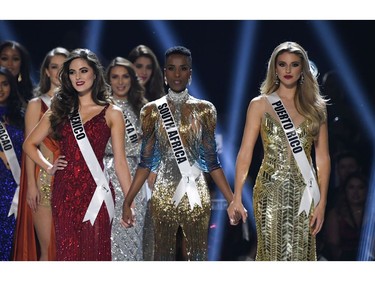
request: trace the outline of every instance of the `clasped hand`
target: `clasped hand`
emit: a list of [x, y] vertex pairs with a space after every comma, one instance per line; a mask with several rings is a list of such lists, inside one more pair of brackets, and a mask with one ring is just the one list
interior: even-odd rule
[[245, 223], [248, 216], [247, 211], [241, 203], [237, 203], [233, 201], [229, 204], [229, 205], [227, 209], [227, 213], [230, 220], [230, 224], [232, 225], [236, 225], [240, 222], [241, 218], [244, 224]]
[[134, 209], [127, 204], [126, 201], [124, 201], [123, 206], [123, 214], [120, 222], [123, 227], [128, 228], [133, 227], [135, 223], [136, 219], [135, 218], [135, 214]]

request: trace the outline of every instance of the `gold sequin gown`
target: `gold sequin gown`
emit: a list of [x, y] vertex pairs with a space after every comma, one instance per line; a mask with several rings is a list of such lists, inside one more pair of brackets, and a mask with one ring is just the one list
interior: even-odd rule
[[[259, 171], [256, 180], [254, 188], [254, 211], [257, 233], [257, 248], [256, 261], [300, 261], [317, 260], [315, 239], [311, 234], [309, 224], [309, 216], [304, 212], [298, 216], [300, 202], [305, 186], [304, 179], [290, 150], [289, 145], [282, 127], [271, 106], [269, 111], [264, 114], [261, 125], [261, 135], [264, 151], [264, 157]], [[310, 122], [305, 120], [295, 128], [310, 162], [313, 137], [307, 131]], [[313, 206], [310, 210], [310, 216], [313, 210]]]
[[[151, 211], [154, 225], [155, 245], [154, 260], [176, 260], [176, 234], [180, 225], [186, 239], [187, 259], [195, 261], [207, 260], [207, 249], [208, 231], [211, 209], [209, 188], [202, 172], [196, 181], [202, 207], [196, 206], [191, 210], [186, 193], [177, 208], [173, 205], [172, 198], [181, 179], [181, 175], [170, 145], [169, 141], [157, 108], [155, 102], [150, 102], [144, 106], [141, 113], [143, 137], [140, 166], [158, 172], [151, 199]], [[186, 90], [181, 93], [174, 93], [170, 91], [166, 97], [181, 137], [190, 165], [197, 164], [201, 171], [208, 172], [221, 167], [217, 157], [214, 131], [216, 126], [216, 108], [209, 102], [197, 99], [189, 95]]]

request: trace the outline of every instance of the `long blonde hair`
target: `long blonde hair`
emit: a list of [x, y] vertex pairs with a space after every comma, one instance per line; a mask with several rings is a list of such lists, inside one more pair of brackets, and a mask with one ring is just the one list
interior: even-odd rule
[[268, 95], [273, 93], [279, 88], [279, 84], [275, 83], [277, 78], [276, 73], [276, 64], [278, 56], [283, 53], [286, 52], [292, 53], [297, 55], [301, 58], [302, 66], [302, 74], [301, 76], [303, 80], [298, 82], [295, 98], [295, 103], [297, 111], [311, 122], [310, 132], [315, 138], [318, 134], [320, 125], [327, 121], [326, 104], [327, 100], [322, 97], [317, 79], [317, 73], [313, 73], [311, 65], [306, 51], [297, 43], [288, 41], [282, 43], [275, 48], [269, 60], [268, 64], [266, 77], [260, 87], [260, 91], [261, 95]]

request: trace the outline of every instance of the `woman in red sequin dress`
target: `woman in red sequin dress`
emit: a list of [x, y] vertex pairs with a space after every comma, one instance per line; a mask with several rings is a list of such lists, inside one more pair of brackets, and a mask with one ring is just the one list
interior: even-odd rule
[[[61, 261], [111, 261], [111, 221], [110, 214], [113, 206], [106, 201], [102, 202], [94, 219], [86, 221], [85, 216], [96, 189], [97, 185], [86, 162], [73, 132], [69, 116], [79, 113], [82, 122], [81, 131], [82, 127], [102, 170], [104, 153], [108, 141], [111, 137], [115, 162], [115, 171], [125, 194], [129, 187], [131, 178], [124, 149], [125, 125], [121, 110], [116, 106], [112, 104], [109, 98], [109, 89], [105, 81], [102, 67], [96, 55], [87, 49], [75, 49], [64, 63], [60, 73], [61, 87], [52, 102], [51, 107], [42, 118], [40, 122], [27, 138], [24, 143], [24, 151], [39, 165], [46, 170], [48, 174], [55, 176], [52, 198], [52, 209], [56, 235], [56, 260]], [[61, 154], [54, 163], [50, 163], [38, 152], [38, 145], [50, 134], [59, 141]], [[114, 190], [110, 184], [111, 199], [114, 200]], [[74, 127], [75, 132], [78, 127]]]

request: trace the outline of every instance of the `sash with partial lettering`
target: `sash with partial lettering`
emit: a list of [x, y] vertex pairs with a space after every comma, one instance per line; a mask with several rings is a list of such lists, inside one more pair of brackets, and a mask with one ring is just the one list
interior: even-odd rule
[[[137, 133], [136, 127], [132, 124], [126, 113], [126, 111], [125, 109], [122, 111], [125, 123], [125, 131], [128, 138], [132, 146], [138, 145], [138, 142], [140, 138], [138, 134]], [[141, 199], [147, 198], [148, 194], [147, 195], [147, 190], [149, 190], [148, 185], [146, 180], [145, 184], [146, 186], [145, 187], [141, 189], [140, 194], [141, 192]]]
[[268, 99], [280, 121], [283, 128], [292, 152], [299, 168], [302, 174], [306, 184], [301, 200], [298, 215], [305, 211], [308, 215], [312, 201], [313, 201], [315, 208], [320, 200], [320, 193], [315, 174], [311, 166], [305, 153], [298, 135], [295, 129], [295, 127], [287, 111], [278, 95], [275, 92], [267, 96]]
[[21, 170], [15, 150], [10, 137], [7, 131], [4, 123], [0, 122], [0, 144], [7, 160], [9, 164], [11, 172], [15, 181], [17, 185], [8, 214], [8, 217], [14, 214], [15, 218], [17, 217], [18, 204], [19, 200], [20, 178]]
[[134, 125], [130, 122], [129, 117], [126, 115], [125, 108], [122, 112], [123, 117], [124, 115], [125, 125], [125, 130], [126, 134], [128, 137], [130, 141], [130, 143], [134, 145], [134, 144], [138, 143], [139, 135], [138, 137], [137, 131]]
[[102, 169], [89, 141], [85, 132], [79, 112], [75, 114], [70, 116], [71, 127], [85, 161], [94, 179], [97, 186], [94, 193], [84, 217], [83, 222], [90, 220], [91, 224], [93, 225], [102, 205], [103, 201], [104, 201], [107, 207], [108, 212], [111, 222], [114, 216], [114, 203], [109, 184]]
[[172, 199], [173, 203], [177, 207], [185, 193], [187, 194], [191, 210], [193, 209], [195, 204], [202, 206], [195, 180], [198, 178], [201, 172], [195, 165], [191, 166], [188, 160], [186, 152], [177, 127], [165, 96], [155, 101], [165, 129], [167, 133], [170, 144], [177, 163], [182, 177], [178, 185], [175, 193]]

